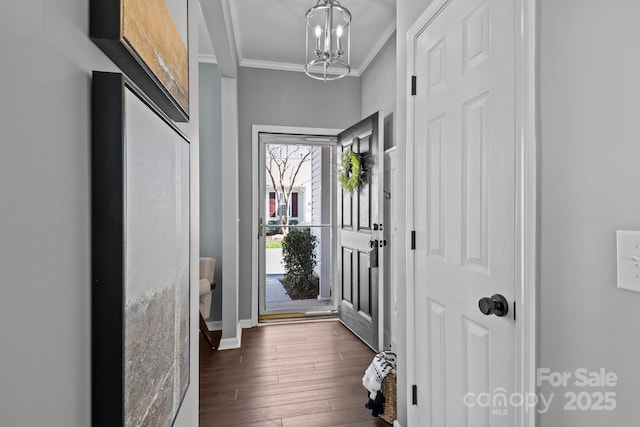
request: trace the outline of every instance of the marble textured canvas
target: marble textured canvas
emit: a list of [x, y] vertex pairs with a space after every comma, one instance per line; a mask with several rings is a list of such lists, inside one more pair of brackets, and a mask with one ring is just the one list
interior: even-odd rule
[[92, 296], [93, 322], [93, 403], [98, 425], [153, 426], [172, 426], [189, 384], [190, 212], [190, 194], [189, 143], [168, 119], [155, 110], [136, 88], [118, 73], [94, 73], [92, 156], [93, 181], [92, 188], [93, 222], [92, 226], [93, 280]]

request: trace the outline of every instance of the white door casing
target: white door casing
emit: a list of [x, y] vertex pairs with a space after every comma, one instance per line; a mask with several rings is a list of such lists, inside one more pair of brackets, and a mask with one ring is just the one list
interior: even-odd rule
[[398, 255], [399, 249], [397, 245], [398, 221], [398, 207], [396, 201], [398, 197], [398, 174], [399, 176], [397, 149], [393, 147], [385, 151], [384, 176], [384, 210], [385, 226], [383, 230], [384, 239], [388, 242], [387, 250], [385, 256], [384, 286], [385, 292], [384, 319], [384, 348], [397, 352], [398, 322], [398, 311], [396, 271], [398, 267]]
[[[346, 137], [363, 123], [368, 122], [375, 127], [374, 136], [370, 131], [359, 135], [357, 131], [350, 137], [357, 136], [367, 139], [372, 136], [376, 139], [375, 147], [371, 146], [371, 154], [369, 167], [376, 168], [368, 170], [370, 184], [375, 179], [375, 185], [371, 186], [372, 206], [370, 221], [375, 222], [381, 222], [384, 215], [383, 196], [384, 140], [383, 113], [380, 111], [344, 131], [334, 129], [257, 125], [252, 125], [252, 170], [254, 170], [252, 186], [252, 207], [253, 219], [252, 231], [255, 238], [252, 245], [252, 277], [253, 281], [252, 298], [252, 326], [258, 325], [259, 305], [259, 281], [259, 270], [264, 268], [262, 259], [260, 255], [260, 240], [263, 236], [259, 232], [259, 220], [264, 208], [259, 206], [265, 189], [261, 189], [261, 183], [258, 171], [262, 171], [260, 157], [262, 150], [260, 146], [260, 133], [316, 135], [334, 136], [339, 135]], [[333, 265], [338, 266], [333, 273], [333, 283], [338, 285], [333, 287], [333, 300], [339, 303], [342, 299], [342, 290], [340, 285], [342, 278], [342, 268], [338, 259], [339, 247], [337, 239], [333, 239], [334, 243], [333, 252], [334, 256]], [[372, 334], [375, 338], [375, 347], [382, 346], [383, 340], [384, 320], [383, 311], [376, 308]], [[377, 277], [375, 281], [383, 290], [384, 258], [384, 247], [378, 247], [379, 267], [372, 269], [371, 273]], [[332, 191], [332, 205], [337, 206], [332, 215], [332, 224], [339, 224], [335, 213], [341, 209], [341, 202], [336, 203], [336, 191]], [[383, 307], [384, 301], [384, 292], [377, 292], [377, 286], [373, 303], [379, 307]], [[380, 241], [384, 241], [382, 230], [377, 231], [371, 230], [371, 236]], [[354, 323], [342, 317], [342, 322], [355, 331]], [[330, 172], [335, 175], [336, 169]], [[353, 197], [358, 197], [356, 192]], [[369, 340], [369, 346], [373, 341]]]
[[[284, 273], [284, 266], [276, 267], [278, 254], [269, 254], [270, 259], [268, 263], [265, 247], [267, 232], [271, 226], [269, 221], [279, 218], [270, 216], [267, 210], [268, 191], [273, 191], [271, 178], [259, 179], [258, 214], [258, 302], [258, 316], [277, 315], [290, 315], [294, 316], [327, 314], [336, 311], [330, 295], [333, 279], [333, 231], [335, 198], [332, 190], [334, 170], [332, 159], [335, 154], [337, 137], [333, 135], [316, 135], [261, 132], [257, 135], [259, 149], [258, 158], [259, 169], [267, 176], [267, 147], [271, 145], [280, 146], [289, 146], [295, 149], [305, 147], [319, 149], [307, 160], [311, 165], [316, 160], [319, 166], [315, 173], [320, 186], [327, 191], [316, 190], [319, 211], [315, 221], [312, 217], [311, 200], [305, 200], [305, 196], [312, 197], [314, 190], [305, 192], [305, 173], [301, 170], [293, 190], [300, 195], [293, 200], [298, 201], [297, 216], [293, 215], [293, 207], [289, 206], [290, 219], [295, 219], [304, 224], [315, 234], [320, 237], [316, 251], [318, 267], [321, 268], [318, 300], [305, 300], [303, 305], [298, 304], [274, 303], [268, 304], [266, 300], [266, 285], [267, 265], [269, 263], [274, 275], [274, 268]], [[293, 167], [285, 175], [293, 173]]]
[[[334, 137], [342, 130], [331, 128], [322, 128], [300, 127], [269, 125], [252, 125], [252, 218], [252, 252], [251, 267], [252, 271], [251, 324], [246, 326], [254, 326], [258, 325], [260, 307], [259, 309], [260, 301], [265, 298], [260, 296], [260, 282], [259, 271], [264, 271], [264, 261], [263, 256], [260, 256], [261, 238], [259, 231], [259, 225], [261, 216], [265, 209], [260, 207], [261, 194], [264, 194], [260, 171], [264, 172], [260, 165], [265, 163], [259, 159], [261, 151], [260, 142], [260, 133], [321, 136]], [[335, 206], [335, 197], [332, 196], [331, 204]], [[335, 212], [330, 223], [335, 224]], [[332, 249], [335, 255], [335, 242]], [[335, 283], [335, 273], [332, 282]], [[331, 174], [336, 173], [332, 169]], [[332, 263], [335, 265], [335, 258]]]
[[[409, 425], [432, 426], [533, 426], [534, 410], [499, 402], [494, 406], [477, 400], [481, 392], [492, 396], [535, 392], [534, 370], [535, 360], [535, 151], [533, 92], [533, 44], [529, 26], [534, 18], [531, 2], [507, 0], [442, 0], [432, 3], [409, 31], [408, 72], [417, 76], [417, 94], [408, 100], [407, 163], [408, 226], [415, 231], [415, 250], [408, 253], [408, 379], [417, 385], [417, 405], [409, 410]], [[509, 311], [506, 317], [485, 316], [478, 310], [478, 299], [500, 293], [508, 299]]]

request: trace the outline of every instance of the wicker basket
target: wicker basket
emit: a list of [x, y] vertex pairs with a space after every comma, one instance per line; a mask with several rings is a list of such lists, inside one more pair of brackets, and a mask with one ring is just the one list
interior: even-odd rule
[[394, 370], [389, 373], [384, 379], [381, 385], [381, 392], [385, 398], [384, 409], [384, 413], [379, 415], [379, 417], [391, 425], [396, 420], [397, 414], [397, 388], [396, 371]]

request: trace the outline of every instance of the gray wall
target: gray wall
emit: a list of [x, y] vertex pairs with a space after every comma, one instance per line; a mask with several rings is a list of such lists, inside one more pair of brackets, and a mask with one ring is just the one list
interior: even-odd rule
[[221, 220], [222, 216], [221, 183], [222, 176], [221, 167], [221, 151], [222, 147], [221, 128], [221, 97], [220, 76], [217, 64], [199, 63], [200, 97], [200, 244], [200, 256], [216, 258], [214, 281], [217, 285], [212, 295], [212, 305], [210, 320], [215, 321], [221, 321], [222, 305], [222, 271], [224, 264], [222, 258], [222, 241]]
[[394, 131], [395, 123], [394, 123], [396, 83], [396, 33], [394, 32], [386, 42], [380, 51], [367, 68], [361, 77], [361, 117], [364, 118], [374, 113], [379, 110], [383, 111], [385, 119], [384, 124], [385, 129], [384, 138], [384, 143], [385, 149], [395, 146]]
[[[360, 112], [360, 82], [358, 77], [348, 77], [332, 82], [315, 81], [303, 73], [284, 71], [240, 67], [238, 77], [239, 139], [239, 181], [240, 241], [239, 258], [244, 266], [251, 258], [252, 235], [251, 230], [252, 174], [247, 172], [251, 169], [252, 124], [330, 128], [343, 129], [359, 120]], [[239, 319], [251, 319], [251, 272], [249, 268], [241, 268], [239, 278]]]
[[[638, 186], [640, 181], [638, 119], [640, 112], [640, 55], [638, 50], [640, 2], [629, 0], [602, 1], [590, 0], [542, 0], [541, 4], [540, 47], [541, 165], [541, 219], [540, 366], [554, 371], [573, 372], [579, 367], [597, 371], [601, 366], [618, 374], [618, 387], [611, 389], [554, 388], [545, 386], [542, 393], [556, 393], [556, 402], [549, 413], [541, 416], [541, 427], [636, 426], [640, 417], [640, 370], [637, 365], [640, 358], [640, 294], [616, 289], [616, 229], [640, 230], [640, 200]], [[564, 411], [564, 391], [608, 391], [617, 392], [617, 409], [613, 411]]]
[[[0, 151], [0, 326], [0, 424], [8, 426], [52, 426], [85, 427], [90, 425], [91, 402], [90, 233], [90, 90], [92, 70], [115, 71], [115, 67], [88, 38], [88, 0], [33, 0], [26, 2], [4, 2], [0, 20], [0, 50], [2, 58], [0, 69], [0, 122], [2, 130]], [[192, 331], [191, 384], [175, 426], [197, 425], [198, 417], [198, 393], [197, 320]], [[192, 92], [193, 110], [196, 117], [191, 124], [181, 127], [192, 140], [192, 184], [197, 188], [198, 131], [197, 126], [198, 96]], [[193, 200], [192, 223], [195, 231], [191, 240], [198, 245], [197, 192]], [[191, 67], [192, 88], [197, 87], [197, 67]], [[197, 277], [193, 263], [191, 277]], [[191, 317], [198, 316], [195, 305]], [[197, 42], [190, 47], [197, 50]], [[198, 301], [194, 294], [192, 304]]]
[[[395, 145], [394, 130], [394, 122], [396, 83], [396, 33], [394, 32], [389, 38], [362, 75], [361, 79], [361, 117], [364, 118], [380, 110], [384, 112], [384, 148], [387, 149]], [[385, 269], [384, 292], [384, 347], [388, 350], [390, 343], [390, 326], [393, 296], [391, 292], [390, 268], [391, 251], [397, 251], [401, 248], [390, 246], [385, 249], [384, 264]], [[385, 230], [390, 230], [398, 224], [391, 225], [390, 218], [384, 217]], [[385, 189], [389, 189], [389, 182], [384, 182]]]

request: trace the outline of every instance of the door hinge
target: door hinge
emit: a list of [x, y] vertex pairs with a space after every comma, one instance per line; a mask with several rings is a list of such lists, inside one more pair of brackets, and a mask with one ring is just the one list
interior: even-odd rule
[[411, 95], [414, 96], [417, 94], [417, 76], [413, 75], [411, 77]]
[[411, 250], [415, 250], [416, 246], [416, 234], [415, 230], [412, 230], [411, 233], [411, 237], [410, 248]]
[[417, 405], [417, 385], [413, 384], [415, 385], [412, 385], [412, 405]]

